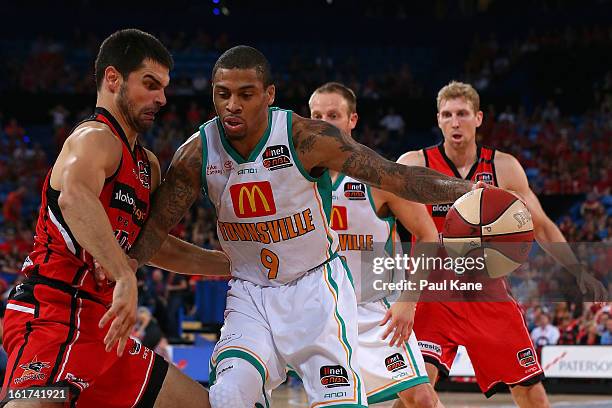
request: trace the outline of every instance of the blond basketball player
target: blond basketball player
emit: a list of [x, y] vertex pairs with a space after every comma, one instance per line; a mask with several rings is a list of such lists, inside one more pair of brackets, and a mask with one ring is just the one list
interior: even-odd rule
[[[373, 278], [391, 281], [403, 278], [403, 271], [388, 271], [383, 275], [373, 275], [372, 271], [362, 267], [362, 256], [368, 252], [374, 252], [384, 244], [383, 256], [395, 256], [401, 249], [396, 229], [396, 218], [411, 232], [418, 242], [438, 243], [438, 232], [424, 205], [408, 201], [386, 191], [371, 187], [337, 171], [330, 171], [332, 182], [332, 203], [331, 226], [339, 234], [340, 246], [339, 254], [344, 257], [353, 276], [357, 298], [359, 356], [358, 360], [366, 389], [368, 403], [372, 404], [399, 398], [394, 407], [435, 407], [439, 400], [428, 379], [421, 353], [414, 333], [410, 334], [413, 322], [415, 302], [392, 302], [395, 294], [375, 288]], [[334, 125], [349, 136], [357, 123], [356, 98], [353, 91], [340, 83], [330, 82], [316, 89], [309, 100], [311, 118], [325, 121]], [[388, 320], [390, 316], [401, 322], [390, 343], [384, 340], [389, 333], [381, 322]], [[405, 343], [400, 341], [401, 331], [410, 339]], [[395, 313], [388, 313], [391, 308]]]
[[[479, 386], [488, 398], [501, 387], [510, 386], [513, 398], [520, 407], [548, 407], [549, 403], [542, 382], [543, 372], [539, 364], [519, 306], [509, 294], [504, 279], [498, 279], [488, 283], [483, 293], [475, 295], [453, 294], [453, 298], [464, 297], [460, 302], [421, 301], [428, 296], [423, 294], [416, 310], [414, 330], [417, 334], [431, 381], [435, 384], [440, 370], [447, 375], [460, 344], [465, 346], [473, 364]], [[417, 151], [407, 152], [398, 162], [411, 166], [424, 166], [464, 180], [483, 181], [516, 192], [525, 202], [532, 216], [536, 240], [549, 253], [576, 276], [583, 293], [587, 287], [594, 291], [597, 300], [605, 296], [603, 286], [582, 268], [557, 227], [545, 214], [536, 196], [529, 187], [526, 175], [518, 161], [511, 155], [478, 145], [475, 140], [476, 130], [482, 123], [483, 115], [479, 108], [479, 95], [471, 85], [453, 81], [439, 91], [437, 99], [437, 120], [444, 137], [442, 144]], [[450, 205], [427, 206], [439, 230], [441, 230], [446, 212]], [[495, 298], [495, 302], [482, 300], [484, 295]]]
[[218, 116], [205, 124], [178, 149], [166, 177], [153, 201], [151, 217], [129, 255], [145, 263], [161, 245], [167, 234], [194, 202], [200, 191], [204, 190], [216, 209], [218, 238], [230, 259], [233, 278], [228, 296], [224, 326], [210, 362], [211, 374], [210, 402], [213, 408], [268, 407], [271, 391], [285, 380], [285, 367], [290, 364], [302, 378], [311, 407], [364, 407], [367, 402], [357, 360], [357, 306], [350, 273], [337, 255], [338, 235], [328, 226], [331, 207], [331, 182], [327, 169], [332, 169], [414, 201], [427, 202], [450, 202], [475, 187], [475, 183], [446, 176], [418, 166], [410, 167], [387, 161], [326, 122], [302, 118], [290, 111], [269, 107], [274, 103], [275, 92], [267, 59], [253, 47], [239, 46], [226, 51], [215, 63], [212, 74], [213, 100]]

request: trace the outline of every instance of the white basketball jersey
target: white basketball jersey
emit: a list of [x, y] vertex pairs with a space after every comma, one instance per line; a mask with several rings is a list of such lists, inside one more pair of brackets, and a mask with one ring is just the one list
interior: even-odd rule
[[396, 281], [404, 277], [395, 270], [388, 270], [380, 274], [374, 274], [372, 266], [373, 257], [393, 257], [397, 254], [401, 254], [401, 243], [396, 230], [396, 220], [393, 216], [382, 218], [378, 217], [372, 196], [370, 186], [343, 174], [339, 174], [332, 186], [332, 200], [331, 227], [338, 233], [339, 241], [339, 253], [346, 261], [353, 276], [358, 303], [365, 303], [379, 300], [392, 293], [375, 290], [374, 281], [379, 280], [386, 282]]
[[292, 112], [276, 108], [270, 108], [268, 114], [268, 125], [267, 130], [248, 158], [244, 159], [229, 143], [219, 118], [215, 118], [200, 127], [203, 149], [202, 183], [217, 212], [217, 230], [220, 243], [231, 261], [232, 276], [264, 286], [279, 286], [295, 280], [310, 270], [326, 262], [336, 253], [338, 242], [337, 234], [329, 227], [329, 216], [331, 212], [331, 181], [327, 171], [318, 178], [311, 177], [303, 168], [294, 149], [292, 135]]

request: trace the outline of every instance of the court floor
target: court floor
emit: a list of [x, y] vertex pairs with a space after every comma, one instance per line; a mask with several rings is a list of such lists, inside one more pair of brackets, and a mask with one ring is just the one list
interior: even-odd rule
[[[465, 393], [441, 392], [439, 395], [446, 408], [469, 408], [476, 407], [505, 408], [515, 407], [512, 401], [510, 394], [497, 394], [487, 400], [482, 394], [474, 393]], [[555, 395], [548, 395], [553, 407], [564, 408], [612, 408], [612, 396], [608, 395], [603, 396], [593, 395], [568, 395], [559, 394]], [[305, 394], [301, 387], [290, 387], [285, 385], [273, 392], [272, 407], [277, 408], [308, 407]], [[393, 404], [378, 404], [373, 406], [382, 408], [391, 407]]]

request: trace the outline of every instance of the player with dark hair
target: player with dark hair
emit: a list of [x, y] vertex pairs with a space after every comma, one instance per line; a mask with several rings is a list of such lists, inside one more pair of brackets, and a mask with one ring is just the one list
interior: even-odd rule
[[203, 189], [215, 207], [218, 218], [217, 231], [222, 246], [231, 260], [233, 278], [228, 296], [224, 327], [211, 359], [211, 405], [216, 408], [268, 406], [271, 391], [285, 380], [285, 366], [290, 365], [303, 379], [310, 406], [328, 406], [361, 407], [367, 403], [356, 359], [357, 347], [356, 299], [350, 273], [337, 254], [338, 236], [329, 226], [331, 206], [331, 182], [327, 168], [339, 171], [361, 181], [411, 200], [429, 203], [452, 201], [473, 188], [475, 183], [446, 176], [425, 168], [404, 166], [384, 159], [329, 123], [303, 118], [290, 111], [271, 107], [275, 97], [275, 87], [269, 79], [269, 65], [263, 55], [253, 47], [239, 46], [226, 51], [215, 64], [213, 71], [213, 101], [218, 116], [206, 123], [179, 148], [153, 202], [151, 215], [131, 253], [141, 264], [154, 255], [169, 231], [189, 208]]
[[[166, 104], [164, 90], [168, 84], [172, 58], [166, 49], [154, 36], [138, 30], [130, 29], [113, 33], [101, 45], [96, 63], [98, 90], [95, 113], [76, 126], [66, 141], [44, 184], [33, 249], [22, 267], [27, 279], [10, 293], [4, 323], [4, 342], [9, 358], [2, 396], [11, 399], [15, 389], [48, 386], [69, 388], [69, 404], [86, 407], [194, 407], [209, 406], [206, 390], [153, 352], [129, 337], [135, 321], [137, 294], [134, 262], [130, 262], [126, 253], [137, 238], [150, 211], [150, 195], [160, 183], [160, 168], [156, 157], [137, 142], [138, 135], [150, 128], [159, 109]], [[151, 263], [172, 271], [196, 274], [222, 273], [229, 270], [228, 258], [219, 251], [207, 251], [167, 235]], [[65, 406], [61, 403], [13, 399], [6, 406]], [[95, 279], [96, 261], [113, 281], [101, 285]]]
[[[478, 384], [488, 398], [501, 387], [509, 386], [515, 402], [521, 407], [548, 407], [549, 403], [541, 381], [544, 376], [536, 355], [519, 306], [510, 294], [504, 278], [482, 281], [485, 286], [482, 292], [462, 293], [458, 291], [446, 293], [456, 302], [445, 302], [446, 298], [424, 292], [416, 309], [414, 329], [417, 334], [431, 382], [435, 384], [440, 372], [448, 375], [459, 345], [464, 345], [473, 364]], [[484, 182], [513, 191], [523, 199], [532, 216], [535, 236], [539, 244], [565, 267], [575, 275], [582, 291], [591, 290], [597, 301], [605, 296], [604, 287], [580, 265], [558, 228], [545, 214], [537, 197], [530, 189], [526, 175], [519, 162], [512, 155], [476, 144], [476, 129], [481, 125], [483, 117], [478, 93], [471, 85], [453, 81], [439, 91], [437, 99], [437, 121], [445, 140], [438, 145], [404, 154], [398, 161], [409, 166], [422, 166], [437, 170], [459, 179]], [[447, 211], [451, 204], [427, 207], [437, 226], [441, 232]], [[439, 271], [438, 279], [472, 279], [469, 275], [458, 275], [451, 271]]]

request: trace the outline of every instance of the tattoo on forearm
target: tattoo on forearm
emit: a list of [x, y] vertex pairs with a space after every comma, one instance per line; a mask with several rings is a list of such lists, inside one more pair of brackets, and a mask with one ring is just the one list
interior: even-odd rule
[[197, 198], [201, 185], [201, 173], [202, 161], [201, 148], [197, 149], [187, 145], [177, 151], [165, 179], [158, 188], [153, 197], [149, 216], [135, 244], [130, 251], [129, 256], [138, 260], [140, 266], [150, 260], [161, 246], [167, 237], [168, 232], [178, 223]]
[[303, 162], [310, 163], [325, 163], [327, 167], [339, 171], [373, 186], [389, 191], [408, 200], [429, 204], [444, 203], [452, 202], [472, 188], [472, 182], [444, 175], [436, 171], [427, 168], [416, 166], [405, 166], [385, 159], [369, 148], [358, 143], [334, 126], [325, 122], [299, 118], [294, 121], [293, 134], [295, 147]]

